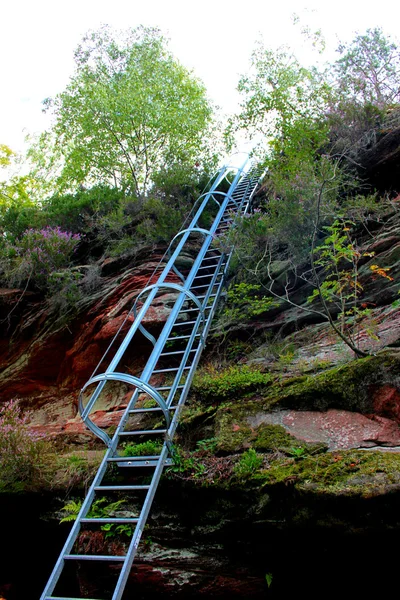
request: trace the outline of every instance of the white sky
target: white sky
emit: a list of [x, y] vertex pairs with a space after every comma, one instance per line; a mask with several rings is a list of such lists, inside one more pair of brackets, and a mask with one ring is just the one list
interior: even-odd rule
[[255, 40], [262, 36], [266, 44], [275, 47], [282, 43], [291, 43], [301, 51], [304, 44], [297, 30], [292, 26], [291, 15], [295, 12], [300, 16], [303, 23], [322, 30], [331, 49], [335, 48], [338, 40], [351, 40], [355, 31], [362, 33], [369, 27], [381, 26], [386, 34], [399, 38], [400, 4], [395, 0], [329, 0], [310, 0], [306, 2], [291, 0], [198, 0], [71, 0], [62, 3], [57, 0], [3, 0], [0, 10], [0, 142], [18, 151], [22, 150], [25, 134], [45, 129], [48, 121], [41, 111], [42, 100], [63, 90], [73, 70], [73, 51], [86, 31], [106, 23], [116, 28], [135, 27], [141, 24], [157, 26], [171, 39], [170, 47], [175, 56], [205, 82], [210, 97], [227, 112], [234, 110], [237, 100], [235, 89], [239, 76], [247, 70]]

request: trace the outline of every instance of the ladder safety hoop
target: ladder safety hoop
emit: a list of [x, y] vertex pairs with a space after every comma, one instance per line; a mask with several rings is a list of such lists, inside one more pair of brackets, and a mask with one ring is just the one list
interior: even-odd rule
[[[205, 237], [209, 236], [213, 237], [213, 235], [210, 231], [203, 228], [195, 227], [191, 227], [182, 230], [176, 234], [169, 244], [167, 251], [167, 256], [171, 259], [171, 250], [173, 242], [179, 237], [184, 234], [189, 232], [202, 233]], [[181, 279], [184, 284], [185, 278], [178, 268], [173, 263], [172, 269], [177, 276]], [[178, 256], [175, 258], [178, 258], [179, 254]]]
[[[117, 381], [127, 383], [133, 386], [141, 391], [146, 393], [153, 398], [160, 408], [163, 413], [168, 427], [171, 421], [169, 410], [164, 399], [158, 391], [153, 386], [148, 383], [144, 382], [139, 378], [128, 374], [117, 372], [112, 372], [110, 373], [103, 373], [95, 376], [86, 382], [80, 392], [78, 402], [79, 412], [82, 416], [84, 412], [83, 399], [83, 394], [89, 386], [95, 383], [111, 381]], [[109, 446], [111, 442], [111, 440], [107, 434], [96, 425], [93, 422], [88, 415], [83, 418], [86, 425]]]
[[197, 199], [199, 200], [203, 197], [208, 196], [212, 197], [216, 203], [220, 206], [222, 205], [214, 198], [214, 195], [219, 195], [224, 197], [225, 198], [229, 197], [235, 204], [237, 206], [239, 205], [238, 204], [231, 194], [224, 192], [216, 190], [213, 190], [215, 191], [204, 193]]
[[[205, 317], [204, 310], [200, 302], [196, 296], [191, 292], [178, 284], [174, 283], [167, 283], [163, 282], [150, 285], [143, 289], [137, 296], [132, 309], [135, 319], [137, 315], [137, 303], [141, 296], [146, 292], [150, 291], [154, 289], [172, 289], [184, 294], [188, 296], [196, 305], [199, 309], [202, 319], [204, 329], [205, 323]], [[150, 339], [155, 347], [156, 342], [155, 338], [140, 324], [139, 329], [147, 339]]]
[[175, 283], [167, 283], [163, 282], [150, 285], [143, 289], [136, 298], [135, 302], [133, 307], [134, 315], [136, 315], [136, 306], [137, 302], [142, 295], [146, 292], [155, 289], [159, 289], [163, 288], [175, 290], [186, 295], [196, 304], [199, 309], [203, 322], [205, 322], [204, 309], [201, 304], [199, 300], [190, 290], [186, 289], [180, 285]]

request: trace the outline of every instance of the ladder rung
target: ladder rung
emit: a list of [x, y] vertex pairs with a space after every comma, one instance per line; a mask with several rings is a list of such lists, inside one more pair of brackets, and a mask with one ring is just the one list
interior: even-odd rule
[[140, 520], [139, 519], [138, 517], [132, 518], [113, 518], [109, 517], [111, 518], [86, 518], [80, 519], [79, 523], [97, 523], [101, 524], [106, 523], [136, 523]]
[[97, 486], [93, 489], [96, 491], [119, 491], [124, 490], [128, 491], [139, 490], [148, 490], [150, 487], [150, 485], [116, 485], [114, 486]]
[[[149, 460], [138, 460], [143, 457], [120, 457], [118, 458], [116, 457], [112, 459], [107, 459], [111, 462], [116, 463], [120, 467], [125, 467], [129, 468], [134, 467], [157, 467], [160, 461], [155, 459]], [[166, 459], [163, 466], [169, 466], [173, 464], [171, 459]]]
[[[164, 386], [155, 388], [157, 391], [167, 391], [172, 389], [172, 386]], [[178, 385], [176, 389], [183, 389], [184, 386], [182, 385]]]
[[[178, 351], [168, 352], [160, 354], [160, 357], [169, 356], [174, 355], [183, 354], [187, 351], [185, 350], [182, 350]], [[196, 352], [198, 348], [199, 347], [196, 347], [189, 350], [189, 354], [191, 352]]]
[[203, 266], [198, 268], [198, 271], [206, 269], [210, 269], [209, 270], [214, 266], [217, 266], [218, 262], [218, 260], [215, 265], [209, 265]]
[[207, 274], [205, 275], [196, 275], [193, 280], [194, 282], [196, 279], [207, 278], [211, 278], [215, 275], [213, 274]]
[[[52, 596], [45, 596], [44, 600], [82, 600], [82, 596], [81, 598], [72, 597], [68, 597], [64, 596], [62, 597], [56, 596], [58, 597]], [[97, 599], [89, 598], [85, 600], [99, 600], [101, 599]]]
[[[144, 414], [150, 412], [159, 412], [163, 410], [159, 407], [154, 407], [150, 408], [142, 408], [132, 409], [128, 411], [128, 414]], [[168, 410], [176, 410], [177, 406], [172, 406], [168, 408], [170, 409]]]
[[[181, 336], [175, 336], [171, 338], [168, 338], [167, 341], [175, 341], [184, 339], [188, 339], [192, 336], [188, 335], [185, 335]], [[197, 336], [197, 338], [201, 337], [201, 334], [195, 334], [195, 339]]]
[[145, 435], [158, 434], [165, 433], [169, 430], [165, 429], [154, 429], [152, 430], [143, 430], [127, 431], [121, 432], [120, 431], [119, 436], [126, 436], [141, 435]]
[[[205, 295], [200, 295], [196, 297], [199, 299], [203, 299], [207, 296]], [[210, 298], [216, 297], [216, 294], [213, 294], [209, 295], [209, 299]]]
[[85, 560], [91, 561], [89, 560], [98, 561], [110, 561], [125, 562], [125, 556], [102, 555], [82, 555], [76, 554], [78, 555], [71, 554], [73, 555], [63, 555], [65, 560]]
[[[206, 287], [209, 287], [210, 284], [203, 284], [205, 285], [195, 286], [191, 287], [190, 290], [198, 289]], [[217, 281], [210, 287], [214, 287], [215, 285], [219, 285], [221, 282], [222, 281]], [[209, 307], [204, 307], [207, 308], [211, 308]]]
[[[146, 466], [151, 461], [145, 456], [139, 456], [133, 457], [119, 456], [117, 457], [112, 457], [108, 459], [107, 458], [107, 462], [129, 463], [135, 462], [139, 464], [139, 462], [141, 466]], [[159, 462], [157, 461], [153, 461], [157, 463]]]
[[[196, 307], [189, 309], [185, 309], [181, 310], [178, 314], [185, 314], [185, 313], [194, 311], [198, 312], [199, 310], [199, 308], [197, 307]], [[212, 307], [207, 306], [202, 309], [205, 310], [210, 308]], [[189, 288], [192, 289], [196, 289], [194, 288]], [[199, 287], [203, 287], [205, 286], [201, 286]], [[207, 283], [206, 285], [208, 285]]]
[[[151, 373], [153, 374], [166, 373], [172, 372], [176, 372], [181, 368], [179, 367], [174, 367], [172, 368], [155, 370]], [[184, 367], [183, 371], [184, 370], [188, 370], [191, 368], [189, 367]]]

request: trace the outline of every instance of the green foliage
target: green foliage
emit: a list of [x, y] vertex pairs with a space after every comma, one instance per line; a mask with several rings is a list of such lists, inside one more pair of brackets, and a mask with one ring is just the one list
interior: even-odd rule
[[267, 373], [263, 373], [246, 365], [233, 365], [225, 369], [221, 369], [211, 366], [205, 371], [196, 373], [192, 386], [192, 389], [197, 396], [206, 401], [214, 401], [234, 397], [239, 394], [244, 394], [251, 391], [254, 391], [267, 385], [272, 381], [271, 375]]
[[105, 25], [100, 30], [89, 32], [75, 52], [76, 71], [65, 91], [53, 99], [48, 99], [44, 106], [54, 114], [54, 125], [51, 132], [46, 132], [32, 148], [30, 155], [36, 166], [36, 176], [45, 178], [52, 174], [59, 189], [67, 189], [81, 184], [110, 183], [143, 197], [156, 175], [167, 166], [177, 165], [187, 173], [200, 160], [205, 149], [203, 141], [212, 113], [203, 84], [175, 60], [167, 48], [166, 41], [157, 29], [140, 27], [116, 35]]
[[270, 297], [259, 294], [261, 285], [242, 282], [242, 283], [231, 285], [228, 290], [227, 295], [227, 299], [222, 316], [223, 321], [234, 322], [242, 322], [262, 314], [267, 311], [277, 303]]
[[332, 101], [332, 90], [323, 75], [314, 68], [308, 69], [304, 68], [288, 49], [283, 47], [275, 51], [265, 48], [259, 43], [252, 56], [250, 73], [240, 79], [238, 87], [243, 96], [240, 114], [231, 121], [227, 136], [239, 129], [244, 130], [250, 137], [261, 132], [265, 138], [258, 153], [269, 168], [269, 178], [277, 195], [282, 196], [282, 190], [297, 175], [314, 179], [313, 174], [319, 163], [315, 160], [317, 150], [328, 140], [328, 128], [324, 116]]
[[209, 452], [213, 454], [214, 454], [217, 448], [218, 442], [217, 438], [213, 437], [211, 438], [206, 439], [202, 440], [199, 440], [196, 445], [197, 449], [204, 452]]
[[76, 233], [81, 233], [92, 231], [94, 226], [101, 226], [102, 221], [105, 217], [113, 214], [113, 211], [118, 211], [123, 204], [128, 202], [130, 198], [122, 191], [105, 185], [97, 185], [89, 189], [81, 189], [74, 193], [59, 194], [55, 194], [44, 200], [42, 206], [41, 219], [48, 225], [58, 226], [69, 231]]
[[64, 269], [61, 271], [54, 272], [49, 274], [46, 284], [47, 290], [47, 295], [50, 300], [50, 305], [52, 309], [60, 314], [65, 319], [68, 315], [68, 319], [76, 309], [77, 303], [82, 297], [82, 289], [79, 285], [83, 279], [81, 273], [68, 269]]
[[273, 580], [273, 574], [271, 573], [266, 573], [265, 578], [267, 583], [268, 589], [271, 585]]
[[147, 243], [151, 243], [168, 242], [178, 231], [184, 219], [185, 213], [185, 209], [181, 208], [174, 208], [159, 199], [151, 198], [144, 203], [143, 210], [141, 214], [141, 221], [138, 225], [136, 231], [137, 236]]
[[0, 168], [4, 168], [10, 166], [12, 158], [16, 155], [15, 154], [9, 147], [4, 144], [0, 144]]
[[0, 409], [0, 491], [22, 491], [27, 488], [33, 487], [43, 480], [43, 461], [46, 455], [48, 448], [42, 436], [33, 432], [28, 426], [29, 414], [22, 415], [17, 402], [13, 400], [2, 405]]
[[78, 487], [87, 488], [94, 476], [100, 464], [100, 456], [93, 456], [89, 454], [63, 454], [57, 456], [56, 461], [52, 460], [52, 467], [56, 467], [52, 471], [52, 484], [55, 489], [77, 489]]
[[191, 478], [197, 478], [202, 476], [205, 470], [205, 467], [200, 458], [195, 453], [191, 453], [184, 450], [175, 446], [172, 456], [173, 461], [173, 465], [169, 467], [169, 472], [176, 474], [186, 474], [190, 473]]
[[82, 501], [80, 500], [77, 501], [73, 499], [63, 506], [61, 510], [66, 515], [60, 519], [60, 523], [76, 521], [80, 510], [82, 506]]
[[[46, 289], [50, 285], [59, 287], [60, 281], [63, 277], [55, 273], [61, 269], [66, 268], [69, 264], [74, 250], [80, 239], [79, 235], [64, 231], [59, 228], [46, 227], [40, 230], [28, 229], [14, 245], [6, 242], [3, 252], [3, 267], [7, 280], [13, 285], [19, 285], [29, 280], [41, 289]], [[67, 275], [70, 283], [73, 276]]]
[[[88, 515], [89, 518], [103, 518], [112, 517], [121, 506], [126, 503], [125, 499], [120, 500], [113, 502], [109, 502], [105, 497], [94, 500]], [[131, 536], [133, 531], [132, 526], [123, 524], [107, 523], [101, 525], [101, 531], [103, 531], [105, 539], [114, 537], [121, 534]], [[82, 506], [82, 501], [72, 499], [60, 510], [64, 513], [64, 517], [60, 521], [60, 523], [75, 521], [77, 518]]]
[[123, 456], [146, 456], [159, 455], [163, 445], [155, 441], [149, 440], [142, 443], [130, 443], [125, 445], [123, 451]]
[[239, 462], [235, 465], [234, 469], [234, 473], [238, 479], [242, 479], [240, 480], [251, 478], [261, 467], [263, 463], [263, 457], [256, 452], [252, 447], [245, 452], [241, 456]]
[[389, 37], [385, 36], [379, 27], [368, 29], [365, 34], [359, 34], [348, 44], [340, 44], [338, 50], [341, 57], [336, 62], [336, 75], [341, 94], [356, 104], [371, 105], [383, 109], [400, 101], [400, 51], [396, 44]]
[[[373, 257], [374, 253], [361, 253], [351, 235], [352, 227], [355, 223], [342, 219], [336, 219], [332, 225], [324, 228], [328, 234], [321, 245], [316, 248], [314, 252], [315, 256], [314, 265], [323, 270], [323, 280], [319, 281], [308, 301], [312, 302], [317, 299], [322, 301], [326, 310], [333, 310], [332, 306], [335, 306], [340, 324], [340, 331], [345, 341], [349, 340], [352, 344], [358, 345], [354, 337], [358, 320], [362, 317], [369, 316], [370, 310], [359, 301], [364, 288], [360, 282], [358, 265], [361, 257]], [[370, 265], [369, 267], [373, 274], [389, 280], [393, 279], [388, 273], [389, 268], [383, 268], [376, 265]], [[367, 329], [369, 334], [376, 339], [372, 331]]]

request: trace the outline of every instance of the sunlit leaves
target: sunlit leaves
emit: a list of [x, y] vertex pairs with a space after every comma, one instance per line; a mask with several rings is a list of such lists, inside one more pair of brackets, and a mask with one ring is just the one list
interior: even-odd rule
[[70, 189], [83, 184], [106, 183], [129, 190], [139, 196], [145, 194], [157, 173], [174, 161], [179, 165], [195, 164], [202, 154], [204, 136], [213, 114], [203, 84], [175, 60], [167, 48], [166, 42], [157, 29], [139, 27], [116, 36], [107, 26], [87, 35], [75, 53], [76, 71], [65, 91], [52, 100], [46, 100], [46, 107], [54, 113], [54, 125], [51, 133], [41, 139], [42, 148], [35, 147], [32, 151], [37, 153], [36, 164], [40, 165], [42, 159], [49, 170], [55, 163], [59, 166], [57, 185], [59, 189]]
[[338, 50], [341, 57], [336, 63], [336, 71], [338, 84], [342, 94], [354, 102], [365, 104], [371, 104], [382, 109], [393, 103], [400, 101], [400, 51], [396, 44], [383, 34], [380, 28], [368, 29], [364, 35], [358, 34], [350, 44], [341, 44]]

